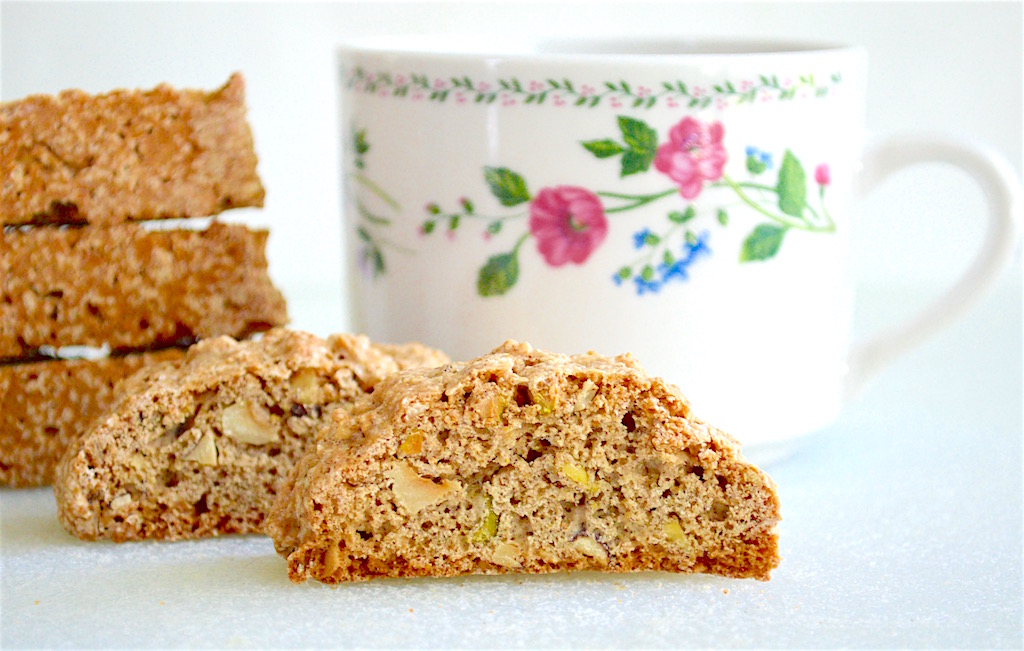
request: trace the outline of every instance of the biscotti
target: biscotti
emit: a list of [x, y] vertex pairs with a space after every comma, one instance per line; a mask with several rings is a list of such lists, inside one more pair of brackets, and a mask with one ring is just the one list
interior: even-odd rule
[[113, 351], [149, 349], [205, 337], [225, 334], [240, 338], [287, 322], [285, 301], [268, 276], [265, 248], [268, 232], [214, 221], [206, 230], [151, 230], [130, 223], [107, 227], [9, 229], [0, 235], [0, 360], [29, 359], [38, 356], [40, 348], [73, 346], [108, 347]]
[[775, 525], [779, 519], [778, 500], [772, 479], [742, 459], [735, 440], [695, 418], [679, 390], [645, 374], [631, 357], [567, 356], [537, 351], [524, 344], [508, 342], [487, 356], [437, 369], [407, 371], [390, 376], [349, 412], [336, 411], [329, 426], [282, 486], [266, 527], [294, 582], [314, 578], [327, 583], [370, 578], [574, 570], [699, 572], [766, 579], [779, 560]]
[[92, 360], [85, 359], [57, 360], [0, 366], [0, 486], [23, 487], [51, 484], [57, 461], [70, 443], [82, 433], [87, 424], [104, 413], [115, 401], [115, 386], [143, 366], [185, 358], [184, 350], [171, 349]]
[[163, 84], [149, 91], [118, 90], [96, 96], [70, 89], [55, 96], [37, 95], [0, 105], [0, 224], [77, 223], [112, 224], [126, 221], [210, 216], [233, 207], [262, 206], [265, 191], [256, 172], [257, 161], [251, 130], [246, 120], [244, 79], [237, 72], [217, 91], [177, 90]]
[[205, 340], [190, 348], [184, 362], [147, 367], [124, 383], [118, 403], [85, 434], [71, 445], [57, 467], [54, 486], [60, 521], [69, 532], [84, 539], [104, 538], [113, 540], [174, 539], [260, 531], [278, 485], [335, 408], [347, 408], [389, 374], [413, 366], [447, 363], [445, 355], [416, 344], [381, 347], [360, 336], [336, 335], [326, 340], [298, 331], [274, 329], [257, 341], [237, 342], [227, 337]]

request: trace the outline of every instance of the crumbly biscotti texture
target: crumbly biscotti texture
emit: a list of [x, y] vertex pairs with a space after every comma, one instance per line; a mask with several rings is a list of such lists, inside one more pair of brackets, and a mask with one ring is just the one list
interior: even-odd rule
[[61, 455], [71, 442], [83, 433], [91, 421], [103, 414], [115, 402], [115, 385], [148, 364], [155, 364], [183, 358], [185, 354], [181, 349], [171, 348], [162, 350], [94, 360], [53, 360], [0, 366], [0, 486], [23, 487], [48, 485], [52, 482], [54, 469]]
[[66, 90], [55, 96], [37, 95], [0, 105], [0, 224], [96, 223], [111, 224], [124, 221], [211, 216], [232, 207], [263, 206], [264, 191], [256, 169], [257, 163], [252, 134], [246, 119], [244, 78], [236, 72], [218, 91], [178, 90], [163, 84], [149, 91], [119, 90], [94, 96], [78, 90]]
[[260, 531], [278, 486], [334, 409], [350, 407], [356, 398], [372, 390], [387, 375], [405, 368], [447, 363], [445, 355], [417, 344], [378, 347], [362, 336], [335, 335], [325, 340], [304, 332], [276, 328], [257, 341], [238, 342], [226, 336], [203, 341], [191, 347], [184, 362], [146, 368], [125, 382], [119, 402], [65, 453], [57, 467], [54, 486], [60, 520], [68, 531], [83, 539], [107, 538], [116, 541], [151, 539], [177, 539]]
[[285, 301], [268, 276], [265, 250], [268, 232], [214, 221], [206, 230], [154, 230], [130, 223], [107, 227], [9, 229], [0, 235], [0, 359], [27, 359], [37, 356], [41, 347], [87, 346], [100, 348], [106, 345], [115, 351], [157, 348], [197, 338], [225, 335], [241, 338], [288, 322]]
[[574, 570], [699, 572], [766, 579], [779, 561], [775, 525], [779, 518], [778, 501], [771, 478], [743, 460], [734, 439], [694, 418], [679, 390], [645, 374], [629, 355], [608, 358], [593, 354], [572, 357], [535, 350], [525, 344], [507, 342], [487, 356], [437, 369], [404, 372], [387, 379], [349, 412], [336, 412], [314, 448], [299, 462], [279, 493], [266, 527], [294, 582], [314, 578], [327, 583], [370, 578]]

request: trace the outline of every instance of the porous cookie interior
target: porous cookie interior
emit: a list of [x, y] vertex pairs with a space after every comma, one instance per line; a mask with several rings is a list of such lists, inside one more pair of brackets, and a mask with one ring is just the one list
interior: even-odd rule
[[227, 337], [200, 343], [190, 351], [185, 367], [169, 365], [148, 369], [125, 385], [128, 398], [62, 459], [55, 485], [60, 516], [66, 527], [83, 538], [107, 537], [117, 540], [153, 538], [186, 538], [227, 533], [260, 531], [279, 484], [310, 442], [330, 411], [351, 405], [355, 398], [371, 390], [381, 375], [401, 367], [362, 338], [332, 338], [329, 344], [305, 333], [274, 330], [260, 342], [237, 343]]
[[352, 417], [338, 412], [319, 449], [301, 462], [293, 486], [284, 490], [269, 530], [281, 552], [288, 555], [292, 579], [312, 577], [328, 582], [377, 576], [449, 575], [470, 572], [545, 572], [570, 569], [695, 571], [765, 578], [778, 561], [774, 528], [779, 508], [770, 478], [740, 459], [732, 440], [690, 416], [688, 403], [675, 390], [646, 376], [629, 358], [551, 356], [511, 342], [488, 357], [444, 370], [402, 373], [383, 383], [372, 396], [357, 404]]

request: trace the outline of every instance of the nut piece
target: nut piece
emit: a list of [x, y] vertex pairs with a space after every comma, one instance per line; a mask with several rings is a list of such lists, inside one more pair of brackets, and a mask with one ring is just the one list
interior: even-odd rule
[[573, 547], [578, 551], [587, 556], [594, 559], [603, 564], [607, 564], [609, 559], [608, 554], [604, 547], [594, 539], [588, 536], [581, 535], [572, 542]]
[[398, 449], [398, 452], [408, 455], [416, 455], [421, 453], [424, 439], [423, 435], [419, 433], [413, 433], [404, 439]]
[[110, 503], [110, 509], [116, 511], [121, 510], [130, 505], [132, 498], [129, 493], [122, 493], [114, 498]]
[[586, 489], [590, 488], [592, 484], [592, 480], [588, 472], [580, 466], [571, 462], [566, 462], [561, 465], [560, 469], [562, 474], [571, 481]]
[[202, 465], [211, 466], [216, 466], [218, 462], [217, 455], [217, 450], [212, 432], [205, 432], [193, 448], [183, 459], [187, 461], [195, 461]]
[[470, 541], [474, 543], [481, 543], [491, 539], [496, 535], [498, 526], [498, 518], [493, 509], [493, 502], [491, 496], [486, 496], [486, 504], [487, 512], [484, 517], [474, 530], [470, 533]]
[[452, 481], [444, 480], [438, 484], [429, 479], [420, 476], [408, 463], [403, 461], [396, 464], [386, 472], [386, 476], [391, 480], [396, 502], [403, 507], [412, 515], [429, 506], [442, 502], [458, 484]]
[[534, 384], [529, 387], [529, 396], [532, 403], [538, 405], [540, 415], [550, 415], [554, 410], [554, 402], [539, 384]]
[[325, 552], [323, 562], [325, 575], [328, 576], [332, 575], [340, 566], [340, 555], [338, 543], [331, 540]]
[[467, 400], [466, 410], [479, 416], [481, 421], [485, 423], [495, 423], [499, 421], [508, 404], [508, 400], [496, 384], [488, 383], [474, 389], [472, 393]]
[[140, 474], [145, 474], [150, 463], [145, 456], [137, 452], [133, 452], [127, 460], [128, 466], [132, 468], [133, 471]]
[[677, 519], [671, 517], [663, 526], [663, 532], [669, 541], [684, 548], [688, 551], [692, 550], [693, 546], [693, 540], [691, 536], [686, 533]]
[[491, 561], [506, 568], [517, 569], [523, 567], [520, 561], [521, 553], [518, 547], [515, 543], [503, 542], [497, 544], [494, 549], [491, 556]]
[[298, 402], [307, 405], [322, 403], [323, 393], [323, 389], [319, 374], [314, 370], [310, 368], [306, 368], [295, 372], [291, 377], [290, 382], [292, 393]]
[[588, 407], [597, 393], [597, 386], [592, 380], [587, 379], [576, 396], [574, 404], [574, 411], [580, 411]]
[[241, 443], [261, 445], [273, 442], [278, 440], [278, 431], [269, 424], [269, 414], [265, 418], [257, 419], [254, 415], [252, 406], [243, 401], [229, 406], [224, 409], [221, 416], [221, 427], [224, 435]]

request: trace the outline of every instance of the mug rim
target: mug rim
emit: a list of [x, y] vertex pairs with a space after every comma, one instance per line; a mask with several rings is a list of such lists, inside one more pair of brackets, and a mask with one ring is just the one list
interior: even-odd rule
[[820, 41], [763, 37], [679, 37], [577, 37], [486, 40], [434, 35], [377, 35], [350, 39], [341, 43], [336, 50], [342, 55], [406, 56], [425, 59], [472, 60], [511, 60], [531, 62], [565, 61], [582, 62], [668, 62], [677, 61], [741, 59], [764, 56], [773, 57], [814, 56], [859, 53], [864, 51], [862, 46]]

